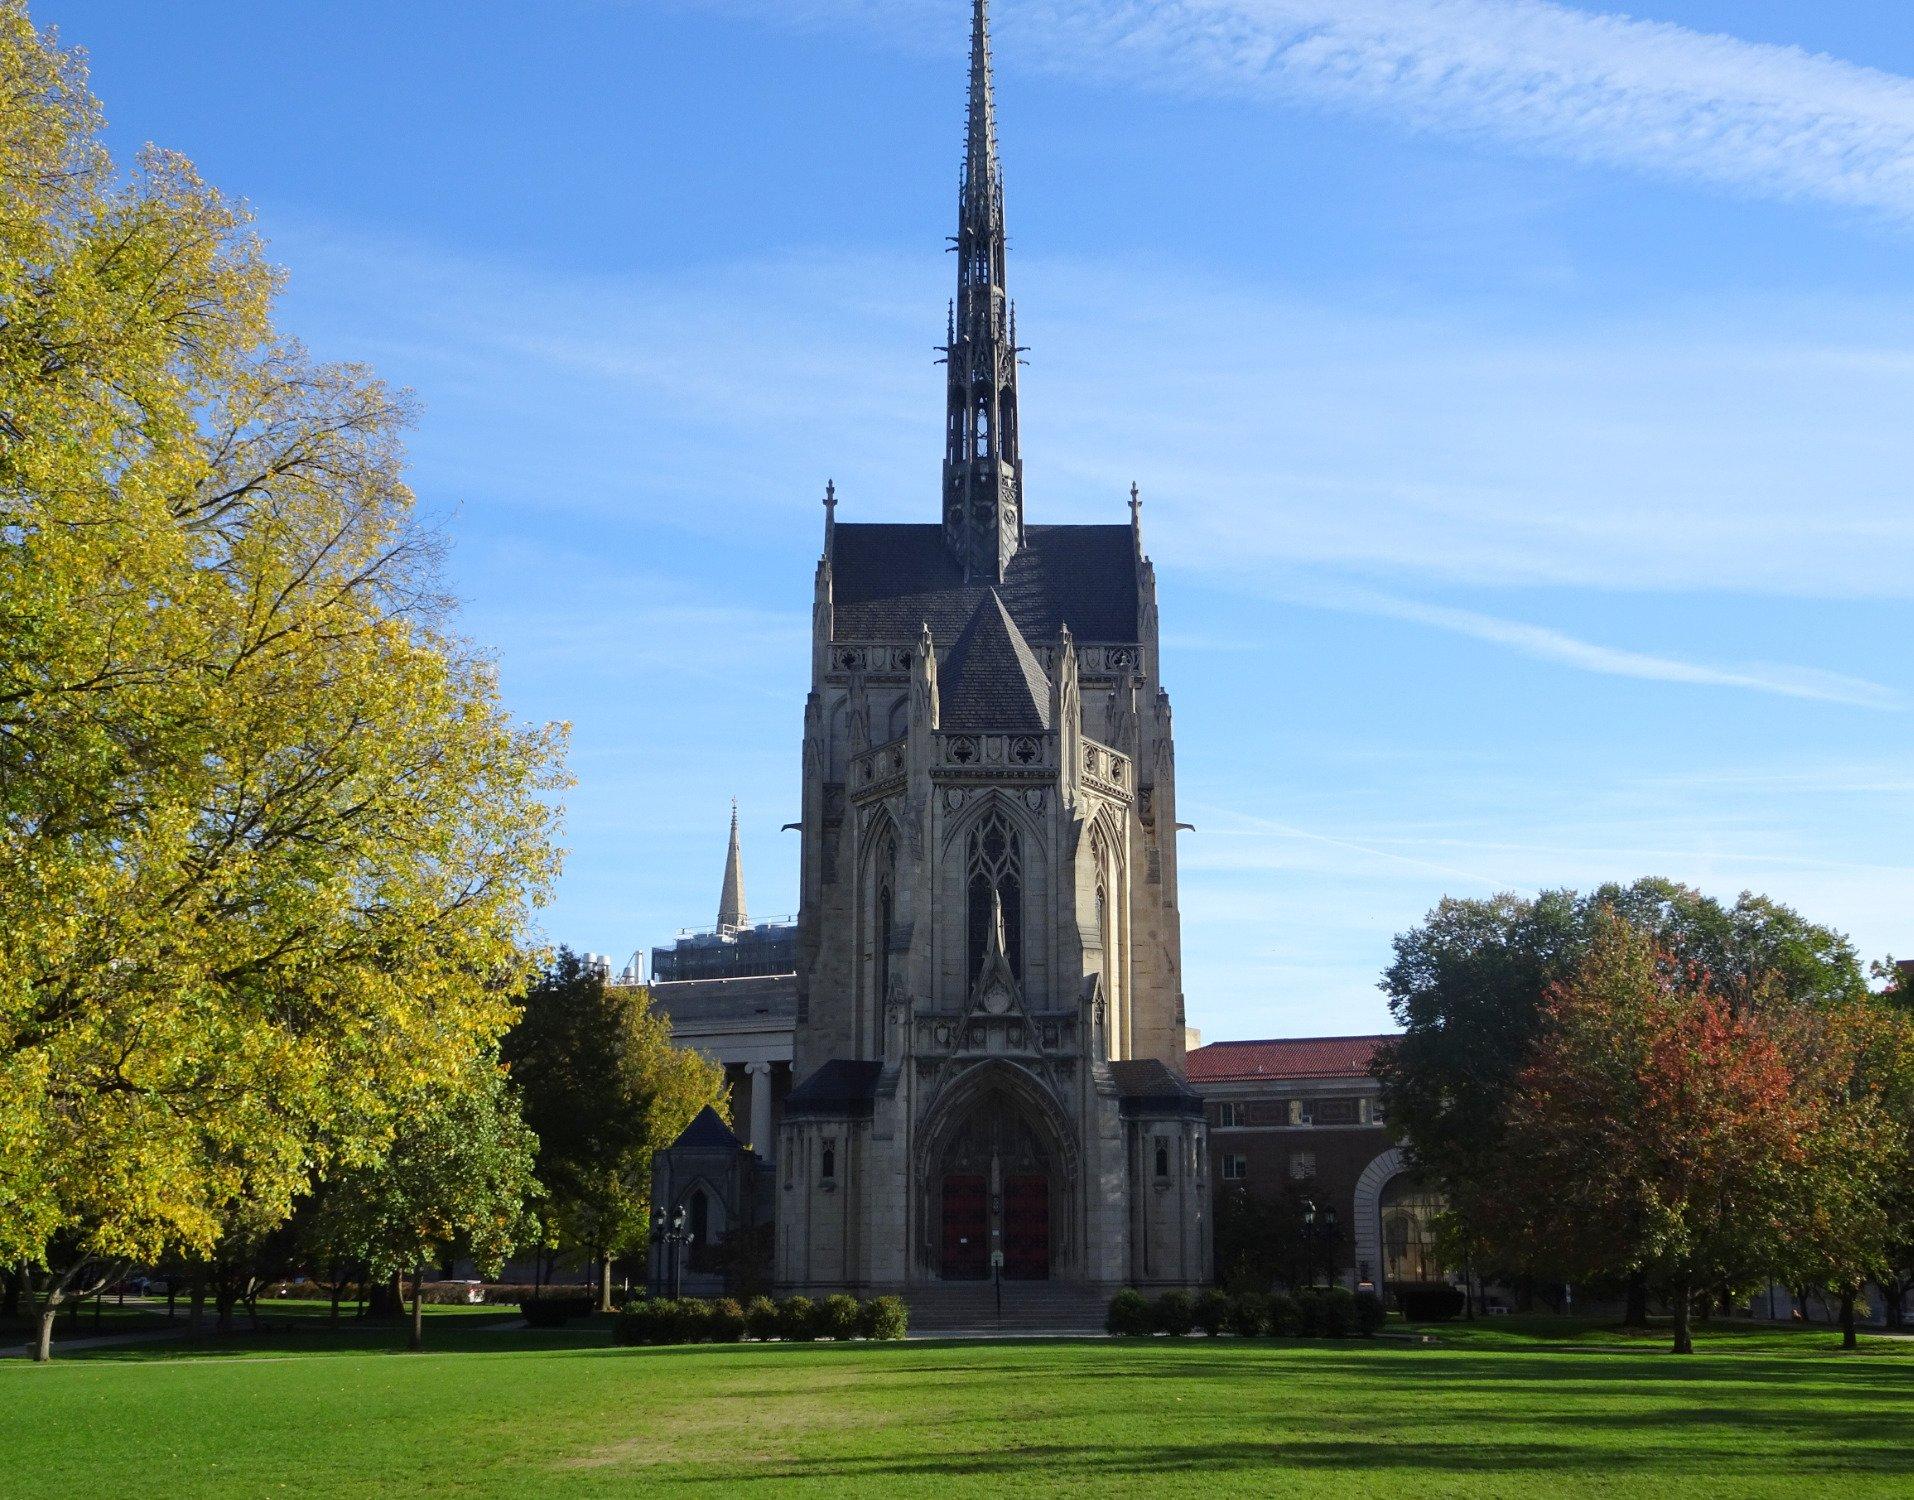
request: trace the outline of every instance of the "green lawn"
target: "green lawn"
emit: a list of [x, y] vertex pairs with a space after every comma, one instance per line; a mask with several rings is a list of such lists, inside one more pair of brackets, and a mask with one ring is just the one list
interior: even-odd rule
[[47, 1367], [0, 1360], [0, 1486], [9, 1495], [717, 1493], [772, 1483], [815, 1494], [1256, 1493], [1417, 1496], [1908, 1494], [1914, 1487], [1914, 1343], [1873, 1339], [1844, 1357], [1828, 1330], [1703, 1333], [1703, 1353], [1681, 1361], [1636, 1338], [1560, 1320], [1445, 1326], [1436, 1345], [1185, 1340], [612, 1349], [602, 1325], [549, 1333], [502, 1331], [497, 1309], [440, 1309], [427, 1327], [433, 1353], [402, 1355], [392, 1329], [330, 1329], [297, 1313], [282, 1331], [234, 1337], [200, 1353], [172, 1343], [73, 1353]]

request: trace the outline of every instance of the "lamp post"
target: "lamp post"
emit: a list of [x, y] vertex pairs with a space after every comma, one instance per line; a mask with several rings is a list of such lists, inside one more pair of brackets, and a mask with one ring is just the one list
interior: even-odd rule
[[689, 1246], [695, 1237], [687, 1227], [687, 1210], [681, 1205], [673, 1212], [668, 1212], [662, 1205], [654, 1210], [651, 1237], [654, 1244], [661, 1244], [666, 1248], [670, 1294], [675, 1299], [681, 1295], [680, 1253], [682, 1247]]

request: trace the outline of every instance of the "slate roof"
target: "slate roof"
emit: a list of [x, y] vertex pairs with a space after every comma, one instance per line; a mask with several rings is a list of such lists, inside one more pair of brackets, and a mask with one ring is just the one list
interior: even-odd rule
[[953, 647], [939, 681], [940, 727], [946, 730], [990, 731], [1037, 733], [1050, 727], [1050, 680], [1011, 617], [995, 588], [989, 591]]
[[1159, 1059], [1133, 1059], [1111, 1062], [1109, 1066], [1120, 1096], [1120, 1109], [1123, 1114], [1177, 1114], [1199, 1118], [1203, 1112], [1202, 1100]]
[[1262, 1079], [1367, 1078], [1373, 1057], [1381, 1049], [1393, 1043], [1394, 1035], [1383, 1035], [1214, 1042], [1187, 1055], [1188, 1076], [1195, 1083], [1250, 1081]]
[[742, 1143], [711, 1106], [706, 1106], [673, 1143], [671, 1150], [689, 1149], [696, 1150], [743, 1150]]
[[815, 1116], [863, 1118], [871, 1115], [882, 1064], [874, 1060], [833, 1059], [828, 1061], [787, 1096], [784, 1108], [787, 1117]]
[[832, 551], [834, 638], [840, 641], [877, 640], [912, 641], [927, 622], [940, 646], [958, 636], [994, 587], [1000, 590], [1008, 613], [1028, 641], [1049, 645], [1066, 625], [1079, 642], [1131, 643], [1139, 640], [1135, 550], [1132, 530], [1128, 525], [1030, 526], [1002, 584], [966, 583], [938, 525], [846, 523], [835, 525]]

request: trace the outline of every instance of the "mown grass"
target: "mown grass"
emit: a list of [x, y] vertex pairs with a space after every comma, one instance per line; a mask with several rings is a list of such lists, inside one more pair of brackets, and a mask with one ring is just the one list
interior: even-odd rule
[[1844, 1357], [1825, 1330], [1728, 1332], [1685, 1361], [1631, 1336], [1576, 1323], [1445, 1325], [1438, 1344], [1180, 1340], [612, 1349], [602, 1323], [552, 1333], [504, 1330], [497, 1309], [434, 1309], [424, 1355], [399, 1354], [395, 1330], [289, 1318], [283, 1331], [231, 1337], [204, 1351], [170, 1343], [76, 1353], [47, 1367], [0, 1363], [0, 1469], [9, 1495], [721, 1493], [768, 1486], [818, 1495], [1108, 1493], [1476, 1496], [1901, 1494], [1914, 1485], [1914, 1345], [1874, 1338]]

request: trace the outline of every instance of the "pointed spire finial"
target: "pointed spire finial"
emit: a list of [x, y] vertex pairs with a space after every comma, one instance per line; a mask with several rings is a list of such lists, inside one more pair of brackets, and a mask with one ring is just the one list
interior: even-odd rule
[[1139, 484], [1133, 481], [1130, 491], [1130, 507], [1133, 527], [1140, 524], [1140, 513], [1142, 506]]
[[735, 796], [732, 800], [730, 832], [717, 925], [719, 931], [738, 931], [748, 925], [741, 866], [738, 804]]
[[1007, 289], [1003, 180], [999, 161], [987, 0], [973, 0], [965, 156], [961, 183], [959, 227], [952, 241], [959, 261], [958, 295], [953, 305], [945, 361], [948, 373], [947, 447], [944, 464], [944, 521], [947, 543], [969, 579], [1000, 584], [1025, 537], [1017, 394], [1018, 352]]

